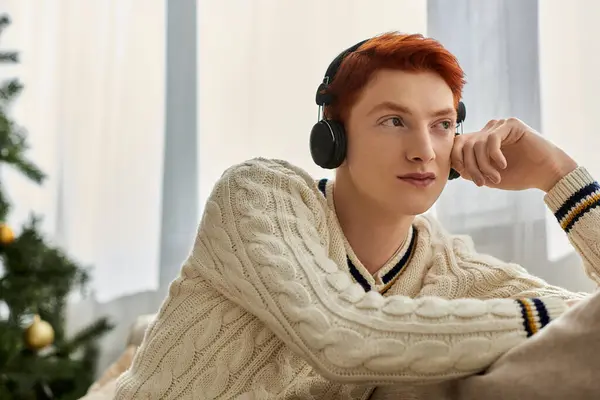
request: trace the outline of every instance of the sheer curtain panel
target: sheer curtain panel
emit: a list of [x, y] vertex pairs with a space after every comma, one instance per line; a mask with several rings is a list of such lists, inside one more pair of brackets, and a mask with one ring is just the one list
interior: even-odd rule
[[22, 63], [8, 70], [3, 67], [2, 76], [18, 76], [25, 86], [25, 91], [15, 104], [14, 117], [28, 130], [32, 149], [30, 155], [50, 177], [42, 188], [31, 185], [9, 171], [3, 171], [3, 179], [15, 204], [10, 223], [19, 224], [33, 211], [44, 216], [44, 230], [78, 260], [93, 267], [93, 288], [99, 301], [105, 301], [126, 294], [156, 288], [158, 281], [159, 238], [164, 137], [165, 59], [165, 6], [163, 1], [123, 0], [84, 1], [62, 0], [47, 2], [4, 0], [2, 10], [11, 16], [13, 23], [3, 36], [3, 48], [19, 50]]

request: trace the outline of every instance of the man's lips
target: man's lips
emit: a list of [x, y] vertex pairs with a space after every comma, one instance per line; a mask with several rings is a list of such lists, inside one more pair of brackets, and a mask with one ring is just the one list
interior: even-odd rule
[[399, 176], [398, 175], [398, 179], [417, 187], [426, 187], [430, 185], [435, 181], [436, 177], [435, 173], [427, 172], [422, 173], [411, 173]]

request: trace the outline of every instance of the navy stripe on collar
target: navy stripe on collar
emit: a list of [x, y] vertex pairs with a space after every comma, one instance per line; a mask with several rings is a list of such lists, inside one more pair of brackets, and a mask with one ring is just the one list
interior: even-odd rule
[[409, 246], [405, 253], [395, 266], [388, 271], [387, 273], [382, 276], [382, 280], [384, 284], [388, 283], [398, 275], [407, 264], [413, 251], [416, 239], [415, 229], [413, 227], [413, 232], [411, 237]]
[[349, 258], [347, 258], [347, 262], [349, 269], [350, 272], [355, 281], [361, 285], [365, 291], [366, 292], [367, 292], [373, 289], [369, 283], [366, 279], [356, 267]]
[[327, 178], [322, 178], [318, 183], [318, 187], [319, 189], [326, 198], [326, 187], [328, 180]]

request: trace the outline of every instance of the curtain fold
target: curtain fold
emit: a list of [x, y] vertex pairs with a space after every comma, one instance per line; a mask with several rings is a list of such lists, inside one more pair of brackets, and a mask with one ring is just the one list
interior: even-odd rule
[[[489, 120], [513, 116], [521, 119], [535, 129], [540, 129], [540, 103], [537, 15], [537, 1], [492, 0], [484, 2], [469, 0], [458, 0], [451, 2], [440, 0], [428, 0], [429, 34], [439, 40], [457, 56], [466, 73], [467, 83], [464, 94], [464, 100], [467, 106], [466, 133], [480, 130]], [[544, 205], [541, 193], [537, 191], [511, 192], [477, 187], [471, 182], [459, 180], [449, 183], [436, 206], [438, 217], [447, 229], [452, 232], [470, 235], [479, 251], [491, 254], [504, 260], [518, 263], [524, 266], [532, 273], [556, 283], [561, 283], [573, 289], [577, 287], [577, 282], [557, 282], [557, 278], [550, 268], [546, 253], [544, 214]]]
[[45, 232], [80, 262], [93, 267], [93, 288], [99, 301], [105, 301], [121, 295], [156, 288], [158, 283], [159, 232], [160, 228], [164, 134], [165, 58], [165, 21], [164, 3], [138, 0], [108, 0], [100, 2], [84, 2], [68, 0], [41, 3], [17, 0], [8, 0], [4, 10], [14, 21], [3, 37], [3, 46], [17, 49], [21, 54], [22, 63], [6, 73], [19, 77], [25, 86], [24, 94], [15, 104], [15, 118], [30, 132], [31, 156], [50, 177], [42, 188], [34, 187], [10, 171], [3, 171], [3, 181], [16, 204], [10, 222], [18, 225], [33, 211], [43, 216]]

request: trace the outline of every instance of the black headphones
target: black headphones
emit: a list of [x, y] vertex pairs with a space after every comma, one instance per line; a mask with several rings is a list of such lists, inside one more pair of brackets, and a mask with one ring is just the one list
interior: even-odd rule
[[[327, 92], [328, 86], [333, 80], [342, 62], [347, 55], [354, 52], [369, 39], [360, 42], [340, 53], [332, 62], [327, 69], [323, 82], [319, 85], [316, 95], [316, 103], [319, 107], [318, 122], [312, 127], [310, 138], [310, 151], [314, 162], [322, 168], [329, 169], [334, 169], [340, 166], [343, 162], [346, 156], [347, 146], [347, 140], [344, 127], [342, 123], [338, 121], [325, 119], [322, 116], [323, 107], [333, 103], [334, 99], [332, 95]], [[461, 134], [463, 123], [466, 117], [466, 109], [465, 105], [462, 101], [458, 103], [457, 112], [457, 128], [456, 135]], [[450, 180], [460, 177], [459, 173], [452, 168], [449, 177]]]

